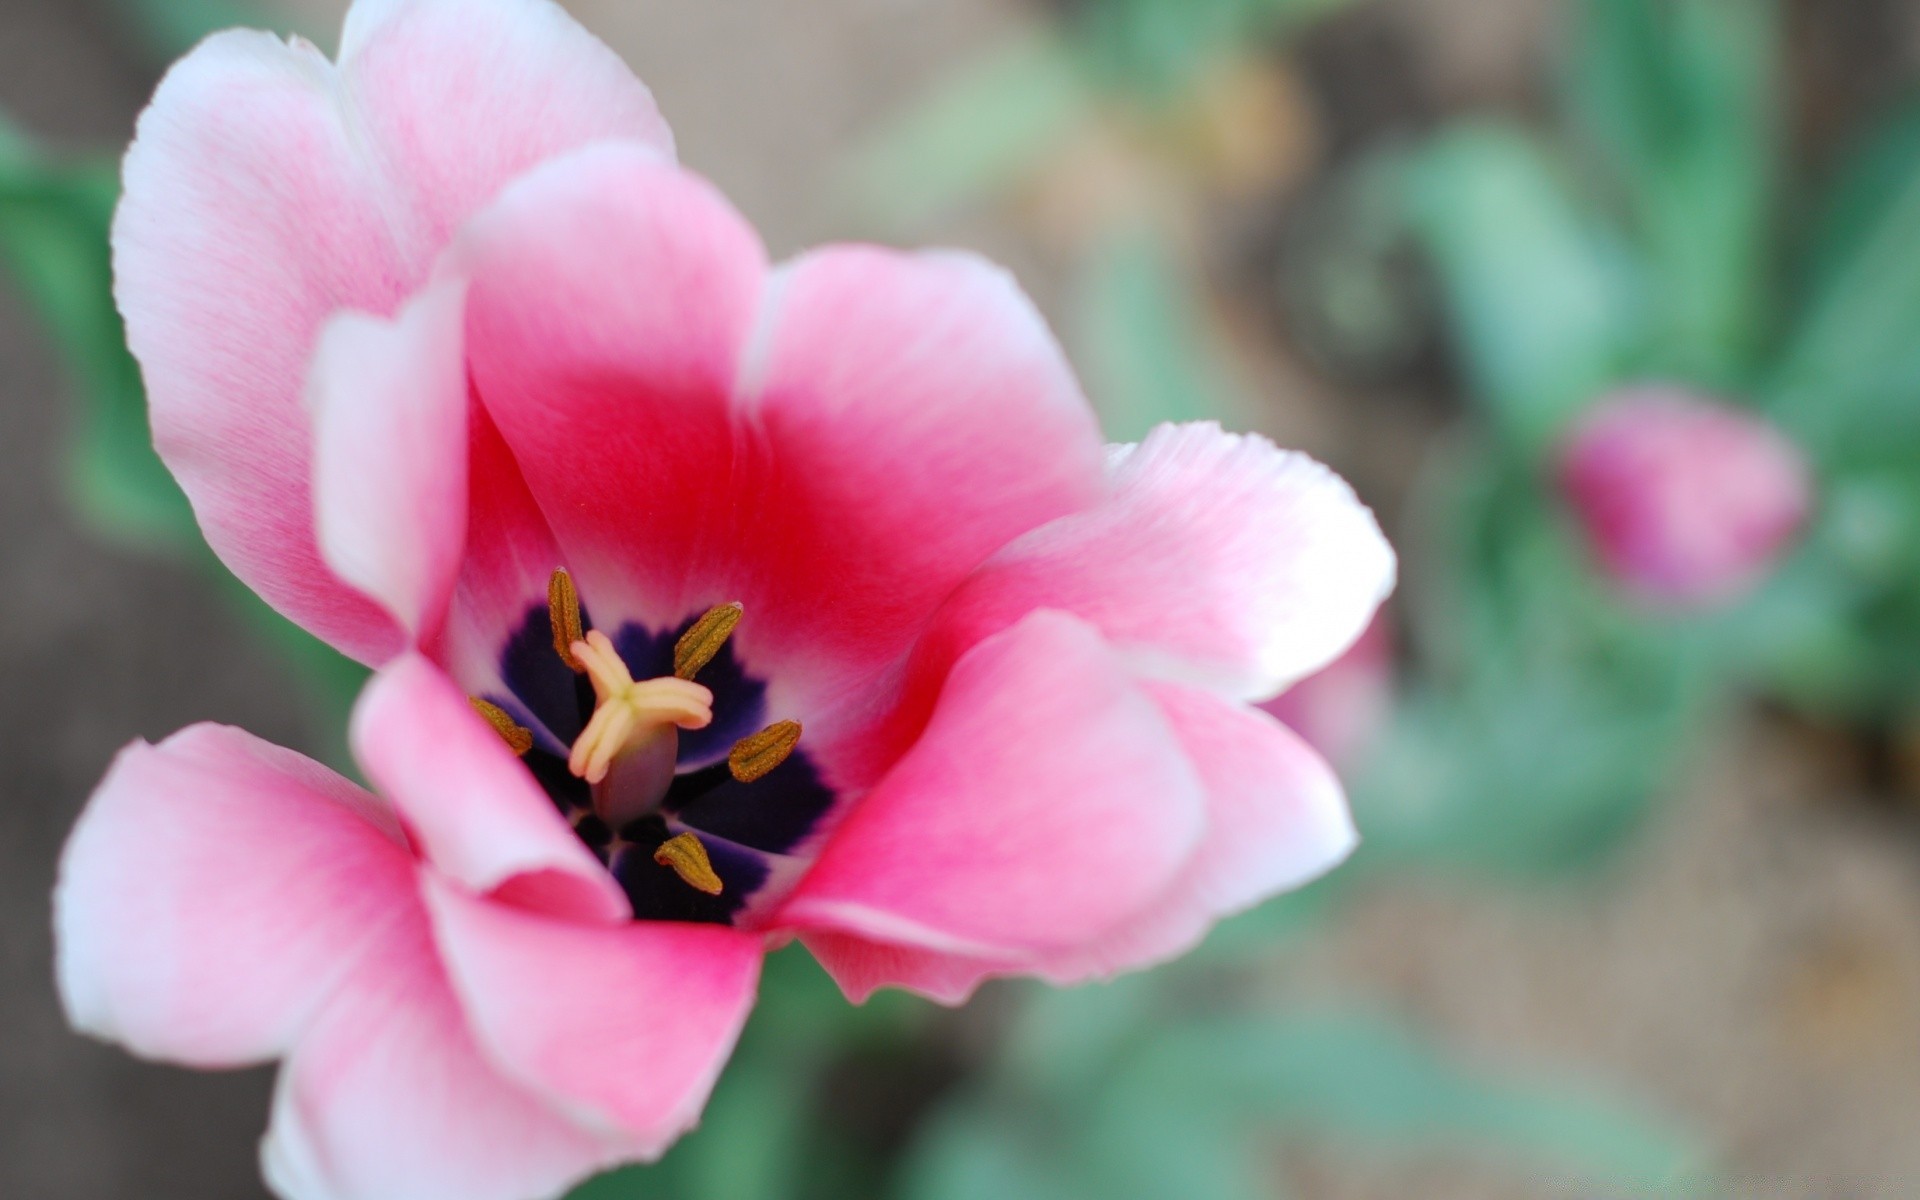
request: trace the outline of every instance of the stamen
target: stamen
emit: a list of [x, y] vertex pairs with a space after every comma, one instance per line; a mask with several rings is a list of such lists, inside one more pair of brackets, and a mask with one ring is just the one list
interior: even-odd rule
[[705, 847], [694, 833], [684, 832], [661, 844], [654, 852], [653, 858], [656, 863], [670, 868], [688, 885], [708, 895], [720, 895], [724, 889], [724, 883], [714, 870]]
[[793, 751], [801, 737], [802, 727], [798, 721], [782, 720], [736, 743], [728, 757], [729, 769], [734, 778], [743, 783], [751, 783], [766, 776], [781, 765]]
[[554, 571], [549, 580], [548, 593], [549, 614], [555, 651], [564, 663], [576, 673], [584, 673], [586, 669], [574, 656], [570, 647], [584, 637], [581, 610], [577, 592], [568, 572], [563, 568]]
[[474, 710], [486, 720], [503, 739], [516, 756], [525, 756], [533, 746], [534, 738], [530, 730], [517, 724], [509, 713], [497, 706], [479, 697], [470, 697], [469, 701]]
[[677, 641], [674, 652], [674, 674], [681, 679], [691, 679], [716, 656], [742, 618], [744, 610], [738, 602], [712, 607]]

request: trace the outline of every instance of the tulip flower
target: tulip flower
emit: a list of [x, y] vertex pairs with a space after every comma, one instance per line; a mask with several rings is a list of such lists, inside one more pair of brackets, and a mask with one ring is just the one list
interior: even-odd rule
[[1756, 414], [1666, 386], [1627, 390], [1599, 402], [1578, 422], [1564, 445], [1559, 467], [1561, 487], [1605, 572], [1630, 594], [1655, 605], [1686, 609], [1710, 608], [1732, 602], [1763, 578], [1802, 528], [1810, 506], [1811, 486], [1806, 460], [1790, 440]]
[[751, 1006], [762, 953], [797, 938], [856, 1001], [887, 985], [956, 1003], [991, 975], [1078, 982], [1162, 961], [1194, 945], [1214, 920], [1329, 869], [1355, 841], [1339, 785], [1317, 754], [1253, 704], [1334, 659], [1362, 631], [1392, 581], [1393, 555], [1345, 484], [1310, 460], [1208, 425], [1164, 427], [1136, 446], [1105, 447], [1055, 339], [1005, 274], [969, 255], [831, 246], [772, 267], [759, 239], [710, 184], [680, 167], [647, 90], [547, 0], [360, 0], [349, 14], [340, 60], [248, 32], [216, 36], [172, 70], [140, 124], [114, 240], [120, 303], [149, 388], [157, 443], [225, 563], [289, 617], [378, 670], [355, 711], [350, 740], [370, 790], [231, 728], [202, 726], [123, 752], [83, 814], [66, 851], [55, 903], [60, 987], [74, 1025], [150, 1057], [209, 1069], [283, 1059], [263, 1160], [271, 1187], [290, 1200], [534, 1200], [614, 1163], [654, 1158], [693, 1124]]

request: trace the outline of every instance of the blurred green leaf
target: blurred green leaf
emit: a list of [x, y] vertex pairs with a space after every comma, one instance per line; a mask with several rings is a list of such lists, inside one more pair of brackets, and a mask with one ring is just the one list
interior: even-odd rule
[[1736, 383], [1758, 347], [1769, 317], [1769, 223], [1773, 214], [1779, 122], [1775, 99], [1778, 89], [1778, 8], [1771, 0], [1584, 0], [1578, 7], [1567, 77], [1575, 115], [1611, 165], [1648, 270], [1650, 362], [1660, 373], [1720, 386]]
[[108, 233], [117, 196], [116, 173], [108, 163], [58, 163], [37, 154], [17, 131], [7, 129], [0, 139], [0, 258], [59, 346], [82, 403], [69, 473], [72, 499], [83, 515], [98, 529], [127, 544], [185, 549], [198, 544], [198, 534], [183, 495], [152, 449], [139, 370], [126, 349], [123, 330], [112, 296]]
[[1844, 467], [1852, 459], [1897, 453], [1911, 463], [1920, 444], [1920, 407], [1912, 399], [1920, 390], [1920, 273], [1912, 268], [1920, 259], [1920, 106], [1897, 112], [1851, 156], [1815, 229], [1806, 273], [1808, 286], [1800, 320], [1768, 388], [1771, 412], [1830, 470]]
[[1060, 1019], [1084, 999], [1103, 1031], [1099, 1056], [1073, 1055], [1087, 1070], [1071, 1090], [1033, 1089], [1023, 1060], [1041, 1043], [1016, 1037], [1002, 1073], [957, 1096], [927, 1128], [903, 1167], [901, 1191], [906, 1200], [963, 1200], [986, 1195], [1052, 1200], [1098, 1195], [1125, 1200], [1253, 1200], [1274, 1195], [1281, 1182], [1266, 1166], [1274, 1140], [1294, 1136], [1363, 1146], [1369, 1156], [1440, 1151], [1520, 1164], [1530, 1177], [1632, 1188], [1643, 1194], [1700, 1194], [1704, 1154], [1669, 1126], [1583, 1088], [1487, 1078], [1452, 1062], [1396, 1021], [1364, 1016], [1170, 1016], [1165, 1004], [1136, 1007], [1130, 1020], [1114, 1025], [1113, 993], [1063, 992], [1039, 1025], [1079, 1040], [1071, 1022]]
[[953, 1107], [930, 1122], [906, 1160], [896, 1192], [905, 1200], [1055, 1200], [1097, 1194], [1079, 1190], [1085, 1185], [1067, 1164], [1045, 1125], [1036, 1123], [1036, 1113], [1004, 1105], [975, 1104]]
[[1247, 51], [1257, 41], [1280, 37], [1344, 6], [1349, 0], [1086, 0], [1069, 26], [1073, 43], [1084, 53], [1097, 76], [1108, 86], [1150, 103], [1172, 100], [1224, 57]]
[[1406, 175], [1409, 223], [1435, 266], [1468, 382], [1504, 436], [1530, 453], [1541, 454], [1562, 425], [1620, 368], [1636, 345], [1633, 266], [1623, 247], [1586, 216], [1535, 141], [1512, 127], [1493, 124], [1463, 124], [1438, 137], [1413, 158]]
[[1060, 144], [1078, 122], [1092, 112], [1093, 100], [1075, 55], [1058, 41], [1036, 35], [958, 69], [907, 110], [891, 118], [851, 161], [846, 182], [857, 204], [896, 229], [912, 229], [989, 198], [1016, 182]]
[[1136, 441], [1160, 422], [1206, 419], [1231, 421], [1239, 411], [1234, 388], [1221, 365], [1228, 357], [1212, 348], [1214, 334], [1205, 319], [1205, 302], [1196, 287], [1186, 278], [1172, 251], [1156, 233], [1133, 229], [1104, 239], [1089, 258], [1075, 295], [1071, 327], [1082, 373], [1109, 440]]
[[183, 55], [209, 34], [223, 29], [285, 23], [269, 20], [261, 4], [240, 0], [113, 0], [157, 62], [168, 62]]
[[[1572, 1172], [1592, 1183], [1696, 1195], [1705, 1155], [1666, 1123], [1579, 1088], [1488, 1078], [1449, 1060], [1397, 1022], [1379, 1017], [1332, 1015], [1279, 1019], [1255, 1017], [1197, 1023], [1156, 1036], [1111, 1086], [1108, 1095], [1133, 1100], [1159, 1096], [1161, 1109], [1212, 1123], [1255, 1122], [1274, 1132], [1332, 1136], [1366, 1143], [1368, 1153], [1441, 1149], [1521, 1159], [1537, 1171]], [[1149, 1127], [1141, 1126], [1135, 1136], [1149, 1138]]]

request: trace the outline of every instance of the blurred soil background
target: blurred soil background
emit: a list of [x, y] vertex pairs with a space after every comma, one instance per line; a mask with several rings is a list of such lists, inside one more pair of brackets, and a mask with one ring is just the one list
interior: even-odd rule
[[[1727, 1163], [1735, 1194], [1752, 1197], [1893, 1197], [1920, 1193], [1920, 806], [1900, 783], [1899, 746], [1871, 756], [1787, 719], [1756, 713], [1727, 727], [1628, 851], [1595, 873], [1527, 890], [1414, 877], [1370, 889], [1317, 948], [1269, 980], [1274, 999], [1367, 997], [1402, 1008], [1472, 1061], [1494, 1070], [1571, 1071], [1639, 1097], [1705, 1134]], [[143, 1065], [67, 1033], [52, 995], [47, 905], [59, 843], [116, 747], [202, 719], [239, 723], [271, 740], [318, 752], [322, 727], [274, 653], [252, 637], [205, 579], [169, 562], [102, 546], [75, 522], [59, 480], [71, 386], [32, 315], [0, 288], [0, 789], [0, 1195], [28, 1200], [236, 1200], [261, 1196], [254, 1158], [271, 1080], [266, 1071], [214, 1077]], [[1335, 379], [1292, 354], [1277, 282], [1324, 172], [1359, 144], [1417, 134], [1464, 107], [1535, 105], [1552, 28], [1545, 0], [1374, 0], [1312, 30], [1289, 55], [1282, 113], [1300, 135], [1260, 203], [1219, 202], [1198, 212], [1196, 254], [1267, 403], [1248, 422], [1335, 462], [1391, 511], [1418, 450], [1452, 404], [1445, 356], [1429, 347], [1388, 378]], [[647, 79], [678, 134], [683, 160], [718, 181], [783, 254], [820, 240], [874, 236], [834, 188], [839, 155], [939, 71], [1022, 26], [1037, 6], [1008, 0], [574, 0], [569, 6]], [[87, 149], [123, 144], [155, 80], [152, 62], [111, 0], [0, 0], [0, 107], [54, 146]], [[1795, 5], [1796, 156], [1816, 166], [1861, 114], [1912, 79], [1920, 56], [1920, 4], [1834, 0]], [[1276, 1169], [1301, 1197], [1485, 1198], [1572, 1194], [1441, 1153], [1394, 1161], [1319, 1143], [1275, 1146]], [[1008, 263], [1049, 311], [1058, 312], [1065, 238], [1057, 212], [1103, 179], [1093, 154], [1065, 197], [1040, 195], [939, 232]], [[303, 28], [335, 28], [337, 3], [281, 4]]]

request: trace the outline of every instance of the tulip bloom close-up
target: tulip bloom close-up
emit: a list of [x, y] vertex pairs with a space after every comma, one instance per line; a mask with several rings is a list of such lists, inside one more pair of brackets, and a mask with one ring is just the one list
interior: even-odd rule
[[797, 938], [855, 1001], [894, 986], [954, 1004], [992, 975], [1075, 983], [1157, 963], [1193, 947], [1215, 920], [1327, 871], [1355, 844], [1340, 785], [1312, 748], [1254, 705], [1336, 659], [1365, 628], [1393, 580], [1393, 554], [1347, 485], [1311, 460], [1208, 424], [1162, 426], [1139, 444], [1108, 448], [1049, 329], [1005, 273], [969, 255], [833, 245], [771, 267], [760, 239], [709, 183], [683, 168], [649, 93], [616, 58], [547, 0], [360, 0], [349, 14], [337, 65], [309, 45], [241, 31], [212, 37], [171, 71], [140, 123], [113, 236], [118, 298], [149, 391], [156, 441], [221, 559], [281, 612], [376, 671], [353, 715], [351, 749], [372, 790], [230, 727], [204, 725], [123, 751], [71, 835], [55, 900], [59, 982], [72, 1023], [142, 1055], [208, 1069], [282, 1059], [263, 1164], [273, 1188], [292, 1200], [536, 1200], [608, 1165], [656, 1157], [695, 1122], [752, 1005], [762, 953]]

